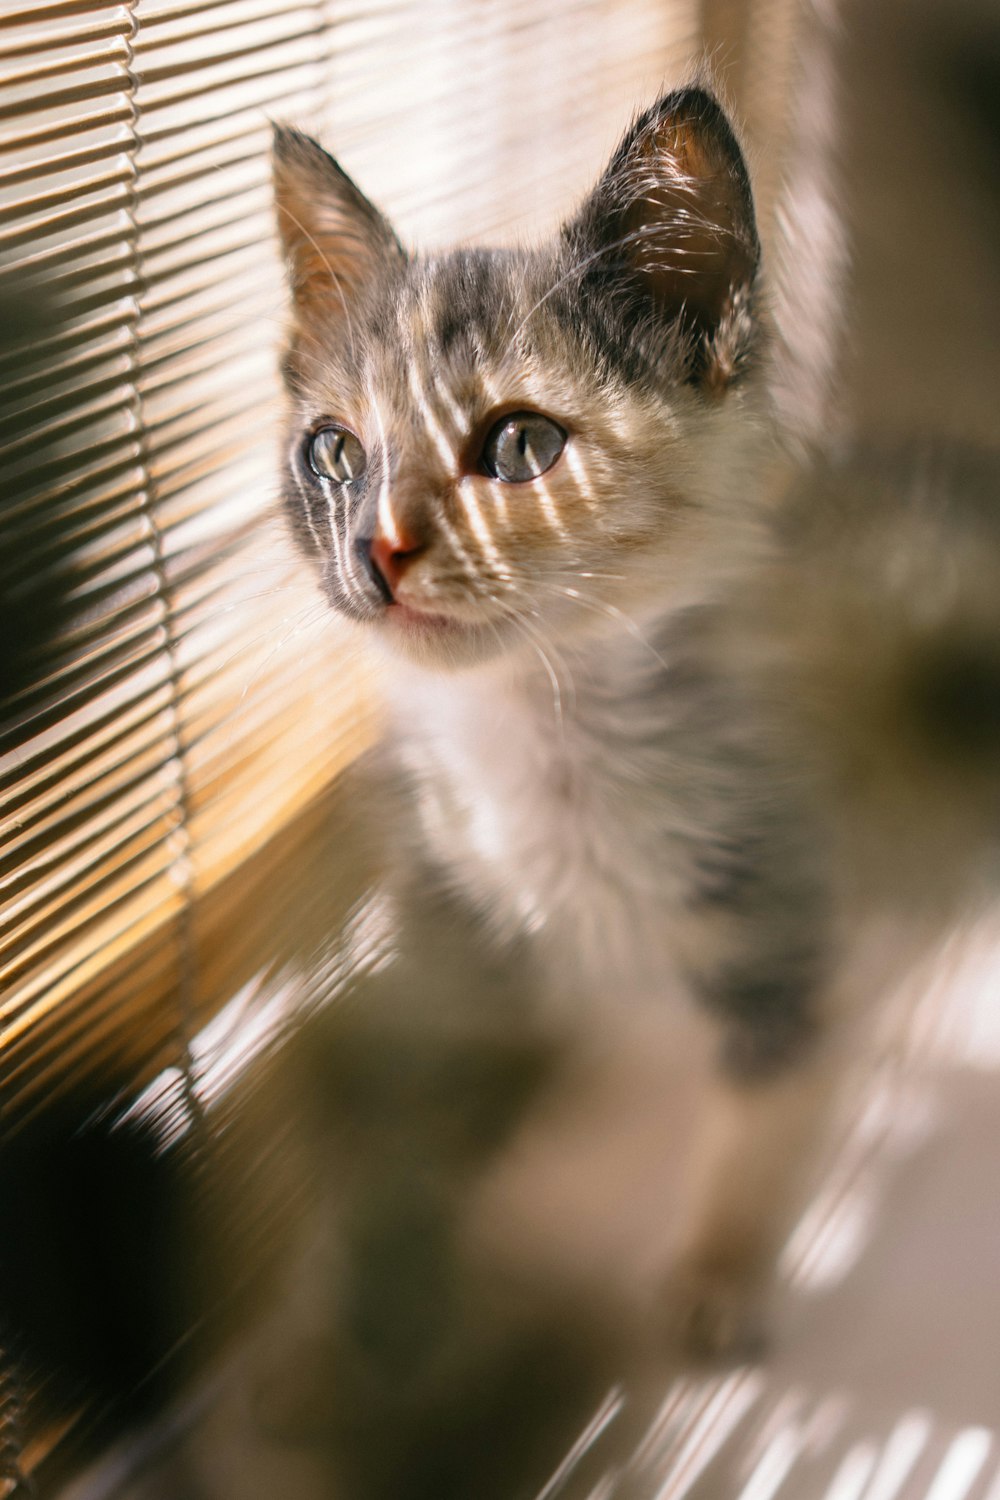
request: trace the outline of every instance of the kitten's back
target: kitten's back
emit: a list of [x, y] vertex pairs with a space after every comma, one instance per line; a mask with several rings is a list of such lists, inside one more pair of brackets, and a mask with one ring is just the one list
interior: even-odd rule
[[836, 831], [838, 850], [855, 902], [923, 909], [966, 898], [991, 876], [1000, 844], [1000, 458], [975, 448], [929, 446], [895, 455], [859, 447], [849, 458], [816, 461], [792, 476], [777, 514], [775, 554], [747, 586], [727, 623], [725, 651], [732, 651], [732, 666], [756, 675], [762, 708], [817, 777]]

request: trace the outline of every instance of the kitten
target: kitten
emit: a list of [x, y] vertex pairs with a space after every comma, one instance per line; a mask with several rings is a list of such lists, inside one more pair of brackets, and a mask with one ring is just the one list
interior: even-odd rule
[[[334, 608], [367, 627], [394, 662], [390, 699], [433, 860], [503, 940], [529, 936], [550, 992], [562, 997], [688, 994], [715, 1018], [724, 1036], [705, 1162], [667, 1302], [676, 1335], [690, 1350], [736, 1349], [755, 1332], [775, 1259], [837, 1077], [854, 1016], [900, 958], [870, 914], [890, 910], [899, 860], [883, 869], [865, 837], [881, 786], [856, 775], [850, 744], [831, 732], [867, 669], [877, 698], [882, 662], [826, 648], [845, 622], [882, 638], [884, 619], [842, 605], [859, 560], [848, 546], [824, 572], [827, 539], [800, 523], [819, 494], [824, 515], [841, 513], [840, 492], [865, 494], [857, 472], [802, 479], [783, 460], [768, 419], [759, 243], [747, 170], [732, 127], [709, 92], [691, 87], [667, 95], [637, 119], [581, 209], [541, 248], [407, 255], [386, 220], [314, 141], [286, 128], [275, 133], [276, 199], [295, 312], [284, 371], [291, 404], [285, 497], [292, 524]], [[861, 525], [854, 550], [869, 558], [882, 543]]]

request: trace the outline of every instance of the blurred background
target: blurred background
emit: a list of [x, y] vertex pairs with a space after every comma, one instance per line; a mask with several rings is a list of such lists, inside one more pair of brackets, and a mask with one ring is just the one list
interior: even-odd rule
[[701, 1085], [702, 1044], [680, 1016], [589, 1017], [557, 1036], [532, 1013], [515, 967], [497, 971], [463, 918], [429, 890], [399, 911], [380, 880], [406, 814], [379, 764], [376, 673], [315, 596], [276, 519], [277, 347], [285, 315], [267, 191], [270, 118], [317, 133], [413, 243], [506, 242], [553, 227], [595, 178], [635, 109], [707, 65], [742, 126], [756, 189], [779, 340], [774, 394], [790, 431], [809, 441], [936, 434], [995, 447], [1000, 341], [1000, 17], [989, 0], [409, 0], [8, 0], [0, 16], [0, 627], [0, 1494], [72, 1500], [284, 1496], [370, 1500], [682, 1500], [997, 1500], [1000, 1490], [1000, 1354], [996, 942], [989, 923], [951, 946], [854, 1094], [820, 1192], [790, 1242], [774, 1354], [764, 1365], [697, 1374], [671, 1369], [648, 1324]]

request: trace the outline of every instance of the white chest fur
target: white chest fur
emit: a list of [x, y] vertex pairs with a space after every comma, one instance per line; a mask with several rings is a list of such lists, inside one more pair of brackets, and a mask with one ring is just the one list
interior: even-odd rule
[[560, 985], [602, 990], [662, 987], [669, 953], [669, 917], [681, 887], [674, 836], [685, 828], [685, 813], [673, 795], [658, 720], [667, 717], [661, 698], [635, 692], [626, 661], [588, 675], [586, 663], [576, 662], [558, 697], [544, 671], [459, 674], [447, 677], [408, 673], [394, 700], [405, 721], [404, 756], [418, 791], [421, 820], [434, 857], [502, 935], [523, 931], [536, 934]]

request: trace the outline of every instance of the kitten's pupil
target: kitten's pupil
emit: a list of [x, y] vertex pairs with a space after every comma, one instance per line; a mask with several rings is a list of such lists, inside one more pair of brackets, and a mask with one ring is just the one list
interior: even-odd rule
[[309, 463], [316, 475], [346, 484], [362, 475], [366, 466], [366, 455], [361, 443], [353, 433], [340, 426], [330, 425], [320, 429], [310, 437], [307, 450]]
[[483, 467], [490, 476], [506, 483], [520, 483], [534, 479], [552, 467], [565, 447], [566, 433], [557, 423], [539, 413], [519, 412], [503, 418], [492, 428], [485, 442], [482, 454]]

